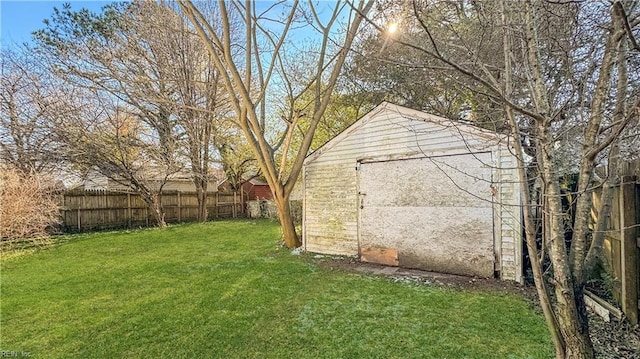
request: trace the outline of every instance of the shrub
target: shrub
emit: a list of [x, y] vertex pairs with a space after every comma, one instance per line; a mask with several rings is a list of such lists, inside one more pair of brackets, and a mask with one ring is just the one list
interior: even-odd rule
[[11, 168], [0, 169], [0, 242], [5, 249], [10, 244], [26, 240], [33, 243], [48, 237], [50, 229], [60, 222], [59, 210], [50, 178], [41, 174], [33, 173], [26, 174]]

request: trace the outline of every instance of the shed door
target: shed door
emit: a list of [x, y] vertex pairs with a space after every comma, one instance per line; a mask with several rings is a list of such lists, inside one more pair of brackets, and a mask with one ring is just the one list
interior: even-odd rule
[[362, 260], [441, 272], [489, 277], [493, 275], [494, 265], [494, 248], [491, 176], [491, 153], [478, 153], [438, 157], [361, 163], [359, 177], [360, 208], [359, 225], [359, 245]]

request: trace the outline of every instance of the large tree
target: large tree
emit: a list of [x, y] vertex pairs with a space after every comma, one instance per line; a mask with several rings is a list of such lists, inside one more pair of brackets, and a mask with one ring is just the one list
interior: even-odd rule
[[[345, 130], [365, 113], [374, 108], [377, 103], [370, 102], [371, 97], [367, 94], [358, 93], [344, 88], [345, 83], [340, 83], [332, 96], [329, 104], [317, 125], [313, 140], [309, 148], [311, 152], [316, 150]], [[307, 109], [314, 104], [314, 93], [303, 94], [298, 100], [296, 107], [301, 115], [297, 117], [296, 121], [278, 133], [278, 139], [289, 139], [288, 148], [300, 148], [312, 120], [306, 114]], [[288, 151], [288, 158], [283, 158], [284, 152], [279, 153], [277, 157], [279, 161], [289, 167], [283, 167], [282, 171], [289, 174], [294, 163], [296, 152]], [[279, 111], [282, 117], [286, 118], [290, 105], [285, 100]], [[299, 186], [302, 179], [300, 175], [298, 180]], [[288, 135], [285, 131], [291, 131]]]
[[[195, 187], [198, 204], [198, 220], [203, 221], [207, 220], [207, 199], [209, 182], [216, 179], [212, 173], [213, 162], [220, 159], [217, 150], [221, 142], [226, 142], [225, 137], [228, 133], [227, 119], [231, 116], [227, 93], [222, 85], [220, 75], [200, 37], [189, 30], [185, 19], [170, 6], [153, 2], [135, 2], [133, 8], [135, 21], [138, 25], [134, 35], [150, 44], [167, 56], [165, 79], [170, 89], [169, 102], [177, 123], [179, 147], [177, 151], [187, 159]], [[208, 6], [208, 13], [215, 13], [215, 6]]]
[[0, 161], [26, 174], [33, 172], [41, 173], [45, 172], [50, 173], [56, 169], [60, 159], [56, 156], [58, 145], [52, 133], [48, 119], [57, 109], [54, 105], [57, 100], [53, 92], [54, 84], [37, 57], [32, 53], [32, 49], [24, 47], [13, 50], [3, 49], [1, 58], [0, 113]]
[[[265, 5], [251, 1], [218, 1], [219, 13], [213, 18], [207, 18], [192, 1], [185, 0], [178, 3], [195, 30], [204, 41], [227, 90], [235, 113], [237, 126], [241, 129], [253, 151], [260, 168], [272, 191], [279, 213], [285, 244], [292, 249], [301, 245], [292, 220], [289, 198], [302, 168], [303, 161], [309, 150], [317, 127], [327, 107], [344, 63], [362, 20], [372, 6], [374, 2], [359, 2], [352, 8], [340, 1], [330, 4], [316, 5], [311, 2], [306, 7], [295, 1], [291, 3], [281, 2]], [[301, 40], [305, 33], [300, 26], [300, 19], [310, 19], [310, 25], [303, 28], [309, 31], [317, 30], [319, 42], [313, 51], [297, 51], [294, 40]], [[288, 110], [278, 126], [267, 120], [279, 120], [268, 115], [274, 111], [270, 106], [274, 98], [289, 98]], [[309, 117], [309, 124], [299, 148], [291, 148], [291, 136], [301, 116]], [[284, 59], [294, 56], [300, 61], [314, 64], [312, 72], [302, 74], [287, 66]], [[301, 111], [297, 103], [300, 95], [309, 90], [314, 91], [314, 102], [306, 112]], [[270, 141], [269, 127], [284, 129], [282, 138]], [[232, 19], [237, 17], [243, 20], [242, 28], [232, 29]], [[290, 151], [296, 155], [290, 168], [286, 163]], [[241, 38], [239, 42], [233, 37], [238, 33]], [[277, 155], [278, 151], [281, 155], [279, 162]], [[325, 5], [321, 12], [318, 7]], [[220, 24], [220, 30], [214, 24]]]
[[[427, 34], [421, 32], [419, 24], [411, 18], [412, 2], [379, 1], [375, 18], [375, 24], [381, 27], [390, 27], [391, 31], [379, 31], [373, 26], [365, 27], [354, 47], [348, 62], [341, 82], [348, 85], [348, 95], [364, 98], [375, 105], [385, 100], [452, 119], [470, 120], [483, 127], [494, 130], [501, 128], [504, 116], [502, 107], [480, 92], [472, 91], [469, 87], [474, 85], [473, 81], [442, 66], [440, 62], [419, 49], [408, 47], [394, 40], [399, 36], [412, 38], [415, 43], [424, 43], [429, 41]], [[465, 2], [454, 2], [450, 9], [439, 9], [443, 16], [453, 16], [457, 17], [455, 32], [463, 36], [470, 36], [464, 32], [483, 31], [472, 25], [473, 17], [471, 12], [465, 13], [459, 9]], [[499, 38], [484, 38], [479, 49], [482, 56], [491, 56], [499, 53]], [[426, 20], [432, 23], [436, 21]]]
[[244, 182], [252, 178], [261, 176], [260, 169], [256, 162], [255, 157], [245, 138], [241, 132], [233, 126], [229, 126], [226, 130], [226, 134], [222, 138], [217, 141], [218, 149], [220, 156], [220, 163], [226, 176], [226, 180], [231, 190], [235, 191], [239, 191]]
[[[638, 91], [638, 48], [636, 38], [640, 21], [637, 4], [630, 2], [558, 2], [530, 1], [515, 3], [506, 1], [486, 2], [462, 1], [413, 1], [402, 19], [413, 26], [411, 31], [397, 33], [389, 40], [431, 59], [427, 66], [449, 81], [460, 84], [475, 94], [484, 96], [502, 108], [519, 164], [523, 196], [524, 226], [534, 279], [542, 308], [553, 338], [557, 358], [590, 358], [594, 356], [583, 297], [583, 291], [589, 268], [589, 248], [597, 248], [602, 238], [593, 240], [589, 222], [595, 167], [607, 149], [640, 114], [640, 95]], [[575, 220], [570, 222], [563, 207], [559, 179], [566, 167], [577, 171], [577, 191], [571, 195], [575, 202]], [[537, 240], [537, 230], [531, 191], [534, 183], [540, 187], [543, 211], [541, 244]], [[381, 32], [386, 30], [377, 20], [371, 19], [370, 24]], [[576, 154], [574, 159], [565, 157], [568, 152]]]
[[161, 190], [168, 177], [181, 168], [176, 160], [177, 142], [176, 119], [172, 116], [171, 85], [167, 80], [169, 59], [167, 54], [158, 42], [140, 36], [143, 32], [136, 20], [136, 4], [115, 4], [104, 7], [102, 12], [97, 14], [85, 9], [73, 11], [68, 3], [61, 9], [54, 8], [52, 19], [45, 21], [45, 28], [34, 33], [39, 53], [46, 59], [51, 70], [60, 80], [60, 93], [67, 96], [67, 107], [76, 111], [76, 116], [58, 116], [55, 120], [58, 137], [65, 146], [67, 160], [84, 172], [96, 171], [139, 193], [149, 206], [159, 226], [166, 226], [161, 198]]
[[[219, 83], [220, 76], [200, 38], [188, 30], [183, 17], [168, 5], [152, 2], [136, 1], [104, 7], [101, 13], [93, 13], [85, 9], [73, 12], [68, 4], [60, 10], [56, 9], [51, 19], [45, 22], [46, 28], [35, 33], [39, 49], [48, 60], [52, 70], [61, 79], [64, 86], [76, 88], [84, 94], [78, 98], [91, 102], [99, 101], [104, 108], [104, 117], [89, 115], [83, 117], [84, 122], [92, 121], [118, 123], [123, 113], [127, 114], [128, 128], [137, 130], [136, 141], [123, 140], [117, 143], [119, 150], [115, 152], [108, 147], [93, 146], [86, 142], [79, 142], [89, 147], [83, 153], [93, 153], [103, 148], [104, 156], [94, 156], [95, 163], [90, 163], [92, 157], [85, 157], [80, 162], [76, 146], [65, 147], [75, 153], [67, 158], [83, 168], [87, 166], [121, 182], [141, 194], [153, 210], [160, 225], [164, 224], [161, 194], [162, 185], [173, 173], [187, 169], [191, 172], [198, 199], [198, 219], [207, 220], [206, 203], [209, 183], [214, 179], [211, 173], [213, 161], [217, 125], [227, 116], [228, 108], [225, 93]], [[127, 159], [117, 159], [122, 165], [105, 167], [97, 159], [123, 153], [125, 145], [135, 146], [129, 152], [140, 152], [143, 144], [146, 155]], [[86, 124], [84, 132], [97, 130], [101, 126]], [[73, 138], [72, 133], [61, 133], [61, 138], [68, 140]], [[70, 100], [70, 104], [92, 106]], [[67, 118], [66, 122], [77, 122], [77, 119]]]

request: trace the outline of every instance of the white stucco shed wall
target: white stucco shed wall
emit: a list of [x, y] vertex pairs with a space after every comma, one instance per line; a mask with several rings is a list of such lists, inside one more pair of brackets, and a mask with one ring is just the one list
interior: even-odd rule
[[[305, 250], [318, 253], [358, 256], [360, 248], [360, 237], [362, 233], [360, 211], [362, 197], [358, 193], [359, 187], [358, 170], [362, 164], [399, 160], [427, 158], [439, 158], [446, 163], [446, 156], [454, 156], [484, 153], [483, 158], [489, 158], [488, 169], [492, 183], [486, 182], [486, 188], [476, 189], [492, 203], [494, 264], [502, 279], [521, 281], [522, 253], [520, 223], [520, 195], [515, 158], [510, 152], [506, 137], [465, 124], [385, 102], [377, 107], [335, 138], [313, 153], [305, 161], [303, 171], [303, 246]], [[397, 180], [389, 176], [388, 185], [393, 186]]]

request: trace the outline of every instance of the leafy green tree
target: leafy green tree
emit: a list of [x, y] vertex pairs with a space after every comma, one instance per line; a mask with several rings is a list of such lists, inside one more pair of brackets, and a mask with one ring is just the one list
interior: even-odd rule
[[[316, 150], [345, 130], [358, 119], [377, 104], [368, 102], [370, 96], [360, 96], [356, 93], [347, 93], [339, 90], [331, 96], [332, 98], [316, 128], [314, 137], [309, 148], [309, 153]], [[276, 156], [278, 161], [287, 164], [285, 172], [290, 174], [295, 154], [290, 151], [284, 151], [288, 147], [295, 148], [299, 148], [309, 127], [311, 122], [307, 110], [313, 103], [313, 93], [309, 92], [302, 95], [295, 104], [294, 116], [294, 122], [287, 126], [278, 136], [282, 140], [290, 138], [290, 142], [283, 150], [278, 152]], [[291, 105], [284, 104], [284, 108], [280, 109], [283, 119], [290, 110], [286, 107]], [[283, 156], [285, 152], [289, 153], [289, 157], [283, 160]], [[284, 131], [291, 131], [288, 137]]]
[[240, 190], [242, 183], [252, 177], [260, 176], [260, 169], [251, 149], [242, 133], [233, 128], [229, 128], [227, 133], [224, 137], [218, 141], [218, 150], [220, 154], [220, 161], [226, 176], [226, 179], [229, 183], [232, 190], [236, 191]]
[[[412, 15], [412, 2], [380, 1], [376, 16], [370, 20], [375, 26], [367, 26], [354, 46], [353, 53], [348, 61], [342, 82], [349, 83], [352, 89], [350, 93], [360, 96], [367, 94], [371, 103], [378, 103], [388, 101], [448, 118], [472, 121], [479, 126], [499, 131], [505, 128], [503, 108], [487, 95], [478, 90], [476, 82], [444, 66], [437, 60], [417, 48], [404, 45], [394, 40], [400, 37], [406, 42], [421, 44], [429, 42], [428, 34], [418, 30], [421, 26]], [[474, 22], [479, 15], [478, 4], [463, 2], [452, 3], [450, 8], [439, 6], [437, 1], [433, 3], [435, 11], [433, 18], [424, 19], [435, 33], [449, 31], [453, 39], [462, 41], [455, 46], [463, 49], [474, 45], [472, 41], [478, 39], [481, 43], [480, 50], [474, 55], [493, 63], [500, 62], [500, 39], [495, 32], [478, 29]], [[392, 23], [395, 32], [377, 30], [376, 26], [388, 27]], [[490, 12], [488, 8], [494, 7], [493, 2], [481, 5], [485, 14]]]

